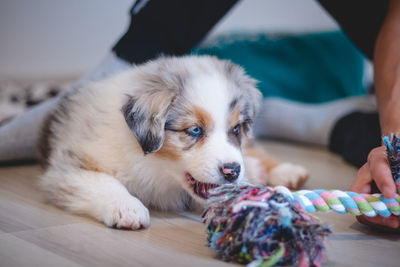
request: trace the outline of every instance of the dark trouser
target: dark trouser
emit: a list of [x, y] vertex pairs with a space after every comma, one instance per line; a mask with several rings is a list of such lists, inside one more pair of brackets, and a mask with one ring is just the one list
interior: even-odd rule
[[[130, 62], [138, 64], [154, 58], [161, 54], [172, 55], [182, 55], [187, 53], [199, 43], [216, 23], [239, 1], [235, 0], [225, 0], [221, 1], [209, 0], [196, 1], [192, 0], [138, 0], [131, 10], [131, 23], [126, 33], [116, 44], [113, 49], [117, 56]], [[356, 0], [352, 1], [340, 0], [319, 0], [320, 4], [333, 16], [348, 36], [366, 56], [372, 59], [375, 41], [387, 11], [388, 5], [388, 0]], [[361, 165], [366, 159], [369, 151], [380, 144], [380, 134], [378, 118], [377, 114], [366, 114], [362, 115], [358, 114], [350, 114], [339, 120], [331, 134], [330, 150], [341, 155], [344, 159], [357, 166]]]
[[153, 58], [161, 54], [172, 55], [182, 55], [187, 53], [199, 43], [216, 23], [222, 18], [237, 1], [237, 0], [173, 0], [138, 0], [131, 10], [131, 23], [128, 30], [125, 34], [117, 43], [113, 49], [117, 56], [130, 62], [138, 64]]
[[381, 135], [378, 114], [376, 113], [364, 113], [355, 111], [341, 118], [335, 125], [330, 137], [329, 150], [337, 154], [341, 155], [344, 160], [358, 167], [360, 167], [366, 162], [369, 152], [374, 148], [380, 145], [381, 141]]
[[[357, 1], [335, 0], [318, 0], [321, 5], [332, 15], [350, 39], [366, 57], [373, 60], [375, 42], [387, 12], [389, 1], [385, 0], [376, 1], [374, 0]], [[378, 113], [373, 113], [353, 112], [341, 118], [335, 125], [330, 137], [329, 150], [338, 154], [346, 161], [360, 168], [367, 160], [368, 155], [371, 150], [381, 144], [381, 134]]]

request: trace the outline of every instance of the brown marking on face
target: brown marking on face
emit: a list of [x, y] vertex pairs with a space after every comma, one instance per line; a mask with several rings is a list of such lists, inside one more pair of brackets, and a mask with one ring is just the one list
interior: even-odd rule
[[239, 121], [240, 112], [240, 108], [239, 107], [235, 107], [231, 114], [231, 116], [229, 118], [228, 124], [230, 127], [234, 127]]
[[240, 101], [236, 98], [232, 100], [229, 106], [229, 110], [232, 111], [236, 108], [237, 108], [237, 106], [239, 102]]
[[200, 126], [207, 132], [211, 131], [214, 128], [215, 124], [214, 119], [213, 121], [212, 117], [209, 112], [208, 112], [204, 109], [200, 107], [194, 107], [193, 112], [194, 115], [199, 126]]
[[203, 146], [206, 140], [207, 133], [213, 130], [215, 123], [211, 116], [209, 112], [208, 112], [204, 109], [200, 107], [194, 107], [194, 112], [193, 112], [196, 119], [197, 123], [203, 130], [203, 136], [196, 141], [195, 146], [199, 147]]
[[164, 158], [176, 161], [180, 160], [182, 157], [181, 149], [178, 143], [180, 141], [176, 140], [176, 135], [182, 135], [182, 133], [174, 132], [166, 132], [165, 135], [165, 139], [161, 149], [154, 153], [154, 156], [161, 158]]
[[[200, 107], [192, 106], [190, 110], [186, 112], [184, 116], [181, 116], [169, 122], [169, 126], [165, 132], [165, 137], [163, 145], [160, 150], [154, 153], [154, 156], [162, 158], [170, 159], [175, 161], [179, 160], [183, 157], [183, 153], [193, 148], [202, 146], [205, 142], [207, 133], [213, 129], [215, 123], [211, 116], [207, 111]], [[201, 127], [203, 130], [203, 135], [197, 138], [187, 134], [187, 130], [193, 127]]]
[[237, 135], [233, 134], [232, 130], [239, 122], [240, 111], [240, 107], [235, 107], [230, 116], [228, 122], [228, 137], [230, 142], [236, 146], [240, 148], [241, 147], [242, 139], [242, 135], [243, 128], [241, 124], [239, 127], [239, 131]]

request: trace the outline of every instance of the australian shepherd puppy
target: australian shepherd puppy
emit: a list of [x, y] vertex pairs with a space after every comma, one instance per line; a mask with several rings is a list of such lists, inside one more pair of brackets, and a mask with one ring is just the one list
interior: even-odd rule
[[[267, 159], [262, 166], [253, 152], [244, 158], [244, 146], [262, 96], [255, 86], [256, 81], [246, 75], [243, 69], [229, 61], [221, 60], [208, 56], [188, 56], [184, 57], [162, 57], [106, 79], [80, 88], [65, 96], [54, 113], [49, 117], [41, 138], [40, 149], [45, 171], [41, 178], [41, 186], [51, 202], [72, 212], [91, 216], [109, 226], [133, 229], [150, 226], [149, 207], [165, 210], [180, 210], [203, 204], [208, 195], [209, 190], [225, 183], [236, 183], [245, 182], [264, 183], [269, 174], [276, 183], [286, 183], [289, 176], [294, 186], [305, 181], [306, 171], [299, 166], [284, 164]], [[251, 165], [250, 172], [245, 172], [247, 161]]]

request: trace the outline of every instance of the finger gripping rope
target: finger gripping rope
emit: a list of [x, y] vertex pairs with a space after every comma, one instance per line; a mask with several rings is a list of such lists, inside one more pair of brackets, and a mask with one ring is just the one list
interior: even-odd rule
[[[225, 261], [233, 261], [251, 266], [293, 265], [300, 266], [320, 266], [325, 257], [324, 239], [331, 233], [330, 227], [326, 225], [321, 225], [318, 220], [308, 214], [318, 211], [334, 211], [340, 213], [350, 213], [354, 215], [365, 215], [371, 217], [378, 215], [385, 216], [400, 215], [400, 199], [399, 195], [392, 199], [386, 199], [380, 194], [360, 194], [353, 192], [334, 190], [302, 190], [295, 192], [281, 186], [273, 188], [264, 186], [238, 185], [223, 185], [210, 191], [209, 204], [203, 215], [203, 221], [206, 225], [207, 240], [210, 247]], [[387, 147], [387, 154], [393, 177], [397, 187], [397, 193], [400, 193], [400, 140], [397, 136], [393, 135], [383, 139]]]

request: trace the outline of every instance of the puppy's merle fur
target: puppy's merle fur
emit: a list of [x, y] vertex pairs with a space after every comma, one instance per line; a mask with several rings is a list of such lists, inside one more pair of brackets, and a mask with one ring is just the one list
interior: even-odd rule
[[[209, 189], [225, 183], [248, 182], [247, 175], [254, 182], [260, 182], [260, 173], [245, 175], [245, 162], [254, 162], [243, 157], [244, 146], [259, 105], [261, 94], [255, 87], [256, 81], [246, 75], [242, 68], [230, 62], [207, 56], [187, 56], [183, 57], [162, 57], [96, 83], [92, 83], [65, 96], [55, 113], [50, 116], [42, 136], [40, 145], [45, 171], [41, 178], [41, 186], [51, 202], [72, 212], [90, 215], [110, 226], [135, 229], [149, 226], [150, 220], [147, 206], [163, 210], [179, 210], [205, 203]], [[265, 171], [272, 173], [282, 167], [280, 163], [272, 163]], [[298, 178], [306, 174], [300, 171]]]

